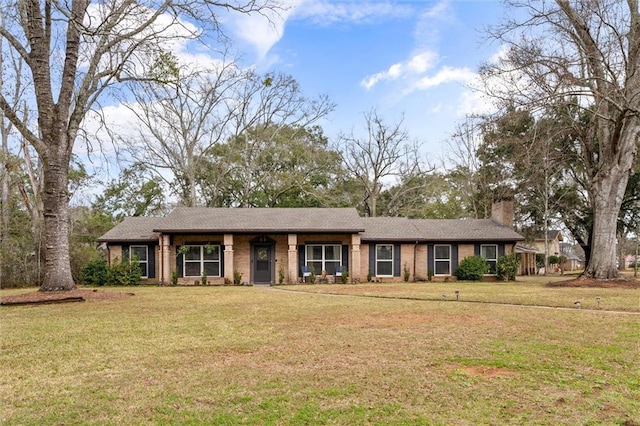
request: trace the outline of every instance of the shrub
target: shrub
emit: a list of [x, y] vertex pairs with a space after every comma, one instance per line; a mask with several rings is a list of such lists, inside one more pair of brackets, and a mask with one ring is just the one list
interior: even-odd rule
[[410, 270], [406, 262], [404, 265], [403, 274], [403, 278], [404, 282], [408, 282], [410, 278]]
[[342, 284], [347, 284], [348, 282], [348, 278], [349, 274], [348, 269], [344, 268], [343, 267], [341, 279]]
[[281, 263], [279, 269], [278, 273], [279, 279], [279, 283], [281, 286], [284, 282], [285, 275], [284, 268], [282, 264]]
[[108, 269], [108, 285], [124, 286], [139, 285], [141, 280], [142, 272], [139, 266], [138, 260], [134, 258], [131, 262], [126, 261], [120, 261], [119, 259], [115, 259], [111, 266]]
[[171, 285], [173, 286], [177, 286], [178, 284], [178, 275], [177, 271], [174, 270], [172, 273], [171, 278]]
[[548, 258], [548, 261], [549, 265], [556, 265], [560, 264], [560, 259], [559, 257], [554, 255], [550, 255]]
[[462, 260], [459, 264], [455, 272], [456, 277], [461, 280], [466, 280], [477, 281], [483, 278], [483, 276], [489, 272], [489, 267], [484, 258], [479, 256], [471, 256]]
[[105, 259], [99, 257], [90, 261], [83, 266], [82, 266], [80, 275], [82, 284], [92, 286], [103, 286], [107, 284], [109, 267]]
[[498, 259], [497, 264], [497, 275], [499, 279], [515, 281], [517, 272], [518, 271], [519, 261], [515, 253], [513, 253], [508, 255], [502, 256]]
[[371, 271], [369, 271], [366, 278], [367, 280], [367, 282], [371, 282], [372, 280], [372, 275]]
[[242, 278], [242, 274], [236, 270], [235, 269], [233, 276], [234, 274], [234, 279], [233, 283], [236, 285], [240, 285], [241, 283]]

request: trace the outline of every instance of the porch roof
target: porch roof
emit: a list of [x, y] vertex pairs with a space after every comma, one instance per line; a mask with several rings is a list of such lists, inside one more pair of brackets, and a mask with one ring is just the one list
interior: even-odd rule
[[193, 207], [179, 207], [174, 210], [155, 226], [154, 231], [165, 233], [274, 233], [312, 232], [317, 233], [359, 233], [364, 231], [360, 217], [355, 208], [215, 208]]

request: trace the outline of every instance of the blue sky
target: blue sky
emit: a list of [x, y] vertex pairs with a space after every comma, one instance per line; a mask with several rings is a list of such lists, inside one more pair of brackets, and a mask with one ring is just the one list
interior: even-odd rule
[[306, 96], [327, 94], [338, 106], [323, 124], [326, 134], [332, 138], [341, 132], [356, 133], [363, 125], [363, 113], [375, 108], [388, 124], [396, 123], [404, 116], [404, 127], [413, 139], [424, 144], [425, 155], [432, 159], [446, 151], [444, 142], [467, 113], [483, 111], [488, 105], [466, 87], [473, 80], [479, 65], [498, 53], [500, 47], [485, 40], [482, 31], [485, 26], [499, 22], [503, 14], [503, 5], [497, 0], [365, 0], [352, 1], [330, 0], [287, 0], [288, 10], [268, 25], [265, 19], [244, 17], [227, 23], [237, 48], [242, 52], [244, 61], [255, 64], [261, 72], [275, 70], [291, 74], [300, 84]]

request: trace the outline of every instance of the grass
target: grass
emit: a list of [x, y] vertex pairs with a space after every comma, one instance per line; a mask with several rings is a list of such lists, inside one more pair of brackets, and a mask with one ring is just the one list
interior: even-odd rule
[[[371, 286], [295, 286], [272, 289], [249, 287], [136, 288], [131, 298], [56, 305], [4, 307], [0, 309], [0, 423], [4, 425], [81, 424], [285, 424], [419, 424], [639, 424], [640, 418], [640, 372], [637, 359], [640, 352], [640, 294], [638, 290], [600, 289], [600, 309], [557, 309], [465, 302], [466, 298], [484, 302], [492, 299], [521, 304], [540, 300], [546, 294], [560, 306], [593, 297], [592, 289], [546, 288], [535, 282], [524, 284], [480, 284], [475, 288], [451, 284], [398, 284]], [[346, 291], [408, 298], [342, 297], [298, 292], [308, 287], [314, 291], [331, 292]], [[461, 292], [461, 302], [434, 300], [457, 289]]]

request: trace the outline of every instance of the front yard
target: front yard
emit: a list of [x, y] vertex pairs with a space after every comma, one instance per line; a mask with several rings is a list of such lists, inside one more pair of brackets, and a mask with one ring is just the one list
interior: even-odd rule
[[88, 300], [82, 303], [0, 307], [1, 335], [0, 424], [375, 424], [640, 424], [640, 371], [638, 365], [640, 334], [640, 289], [549, 288], [535, 282], [512, 283], [446, 283], [261, 287], [109, 288], [100, 291], [134, 292], [135, 296]]

